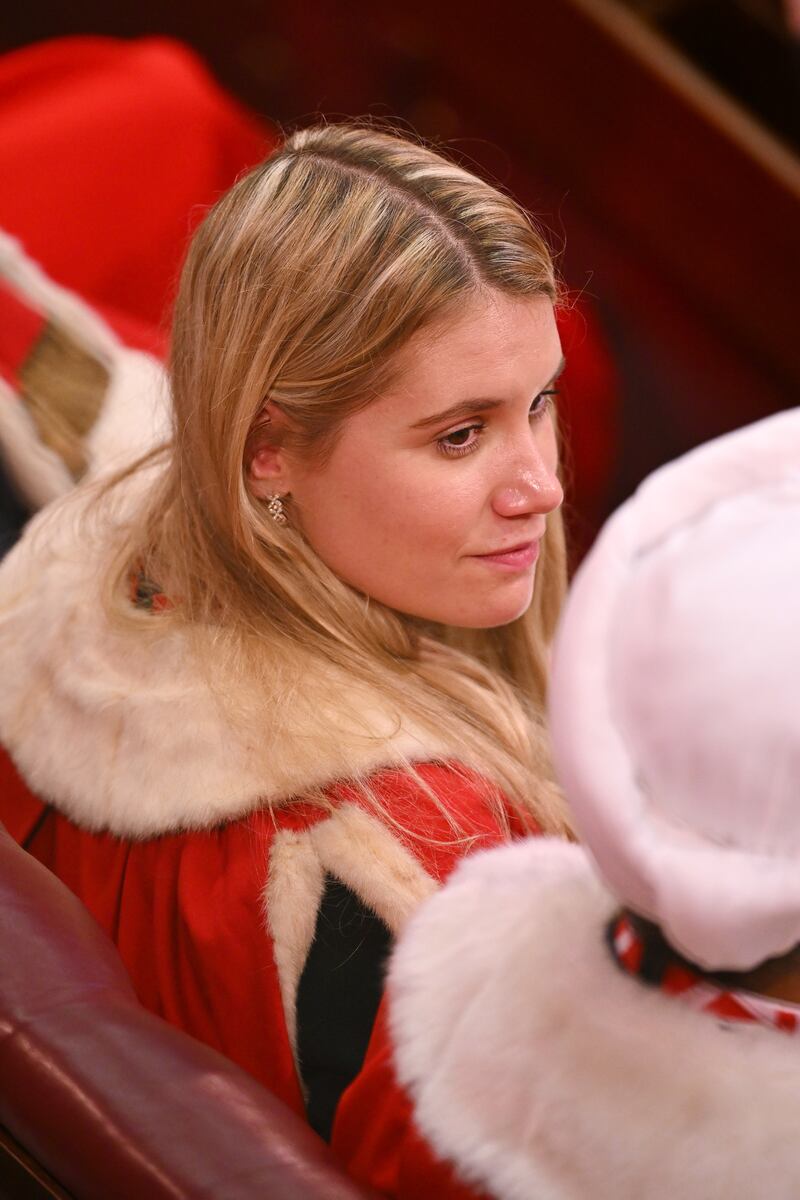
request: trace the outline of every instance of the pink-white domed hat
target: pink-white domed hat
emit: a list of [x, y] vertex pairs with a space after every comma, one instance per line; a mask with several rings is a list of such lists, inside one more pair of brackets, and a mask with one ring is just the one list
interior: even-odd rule
[[609, 886], [627, 906], [658, 923], [675, 948], [707, 969], [747, 969], [800, 943], [800, 409], [791, 410], [709, 443], [654, 473], [610, 520], [575, 578], [556, 641], [550, 706], [555, 760], [581, 835]]

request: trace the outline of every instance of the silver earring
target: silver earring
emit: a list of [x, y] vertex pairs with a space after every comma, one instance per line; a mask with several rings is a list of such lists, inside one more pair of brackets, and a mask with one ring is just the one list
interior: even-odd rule
[[269, 499], [267, 506], [267, 510], [277, 525], [286, 525], [287, 519], [282, 499], [279, 494], [273, 494]]

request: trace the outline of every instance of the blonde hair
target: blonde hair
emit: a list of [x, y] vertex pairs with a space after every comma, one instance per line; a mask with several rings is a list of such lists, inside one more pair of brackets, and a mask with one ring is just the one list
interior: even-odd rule
[[323, 460], [347, 416], [370, 402], [391, 380], [397, 352], [419, 328], [446, 317], [468, 295], [487, 288], [520, 297], [557, 296], [552, 260], [541, 234], [512, 199], [423, 146], [369, 127], [329, 125], [296, 132], [266, 161], [239, 181], [211, 210], [192, 242], [176, 302], [170, 367], [174, 408], [174, 436], [164, 469], [120, 554], [128, 571], [133, 561], [180, 601], [164, 619], [218, 628], [234, 660], [268, 672], [269, 647], [292, 642], [378, 691], [403, 714], [449, 747], [448, 758], [481, 773], [499, 809], [503, 793], [521, 813], [553, 831], [567, 828], [561, 795], [553, 781], [543, 720], [548, 647], [565, 586], [565, 555], [560, 517], [549, 516], [532, 607], [524, 616], [504, 628], [479, 631], [428, 627], [362, 596], [331, 572], [292, 525], [278, 527], [248, 490], [245, 471], [248, 438], [267, 397], [290, 418], [297, 450]]

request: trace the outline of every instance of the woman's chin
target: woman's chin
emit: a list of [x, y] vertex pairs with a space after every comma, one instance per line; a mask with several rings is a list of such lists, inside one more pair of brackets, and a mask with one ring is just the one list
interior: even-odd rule
[[514, 585], [503, 589], [489, 598], [468, 606], [461, 604], [458, 611], [441, 623], [455, 627], [477, 629], [487, 629], [503, 627], [517, 620], [527, 612], [533, 598], [533, 574], [523, 580], [514, 581]]

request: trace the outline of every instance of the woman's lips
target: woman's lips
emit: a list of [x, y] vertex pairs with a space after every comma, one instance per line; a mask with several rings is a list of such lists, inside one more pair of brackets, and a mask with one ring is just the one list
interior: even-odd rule
[[534, 540], [506, 550], [483, 555], [473, 556], [481, 561], [497, 566], [519, 570], [527, 569], [535, 563], [539, 554], [540, 544], [539, 540]]

